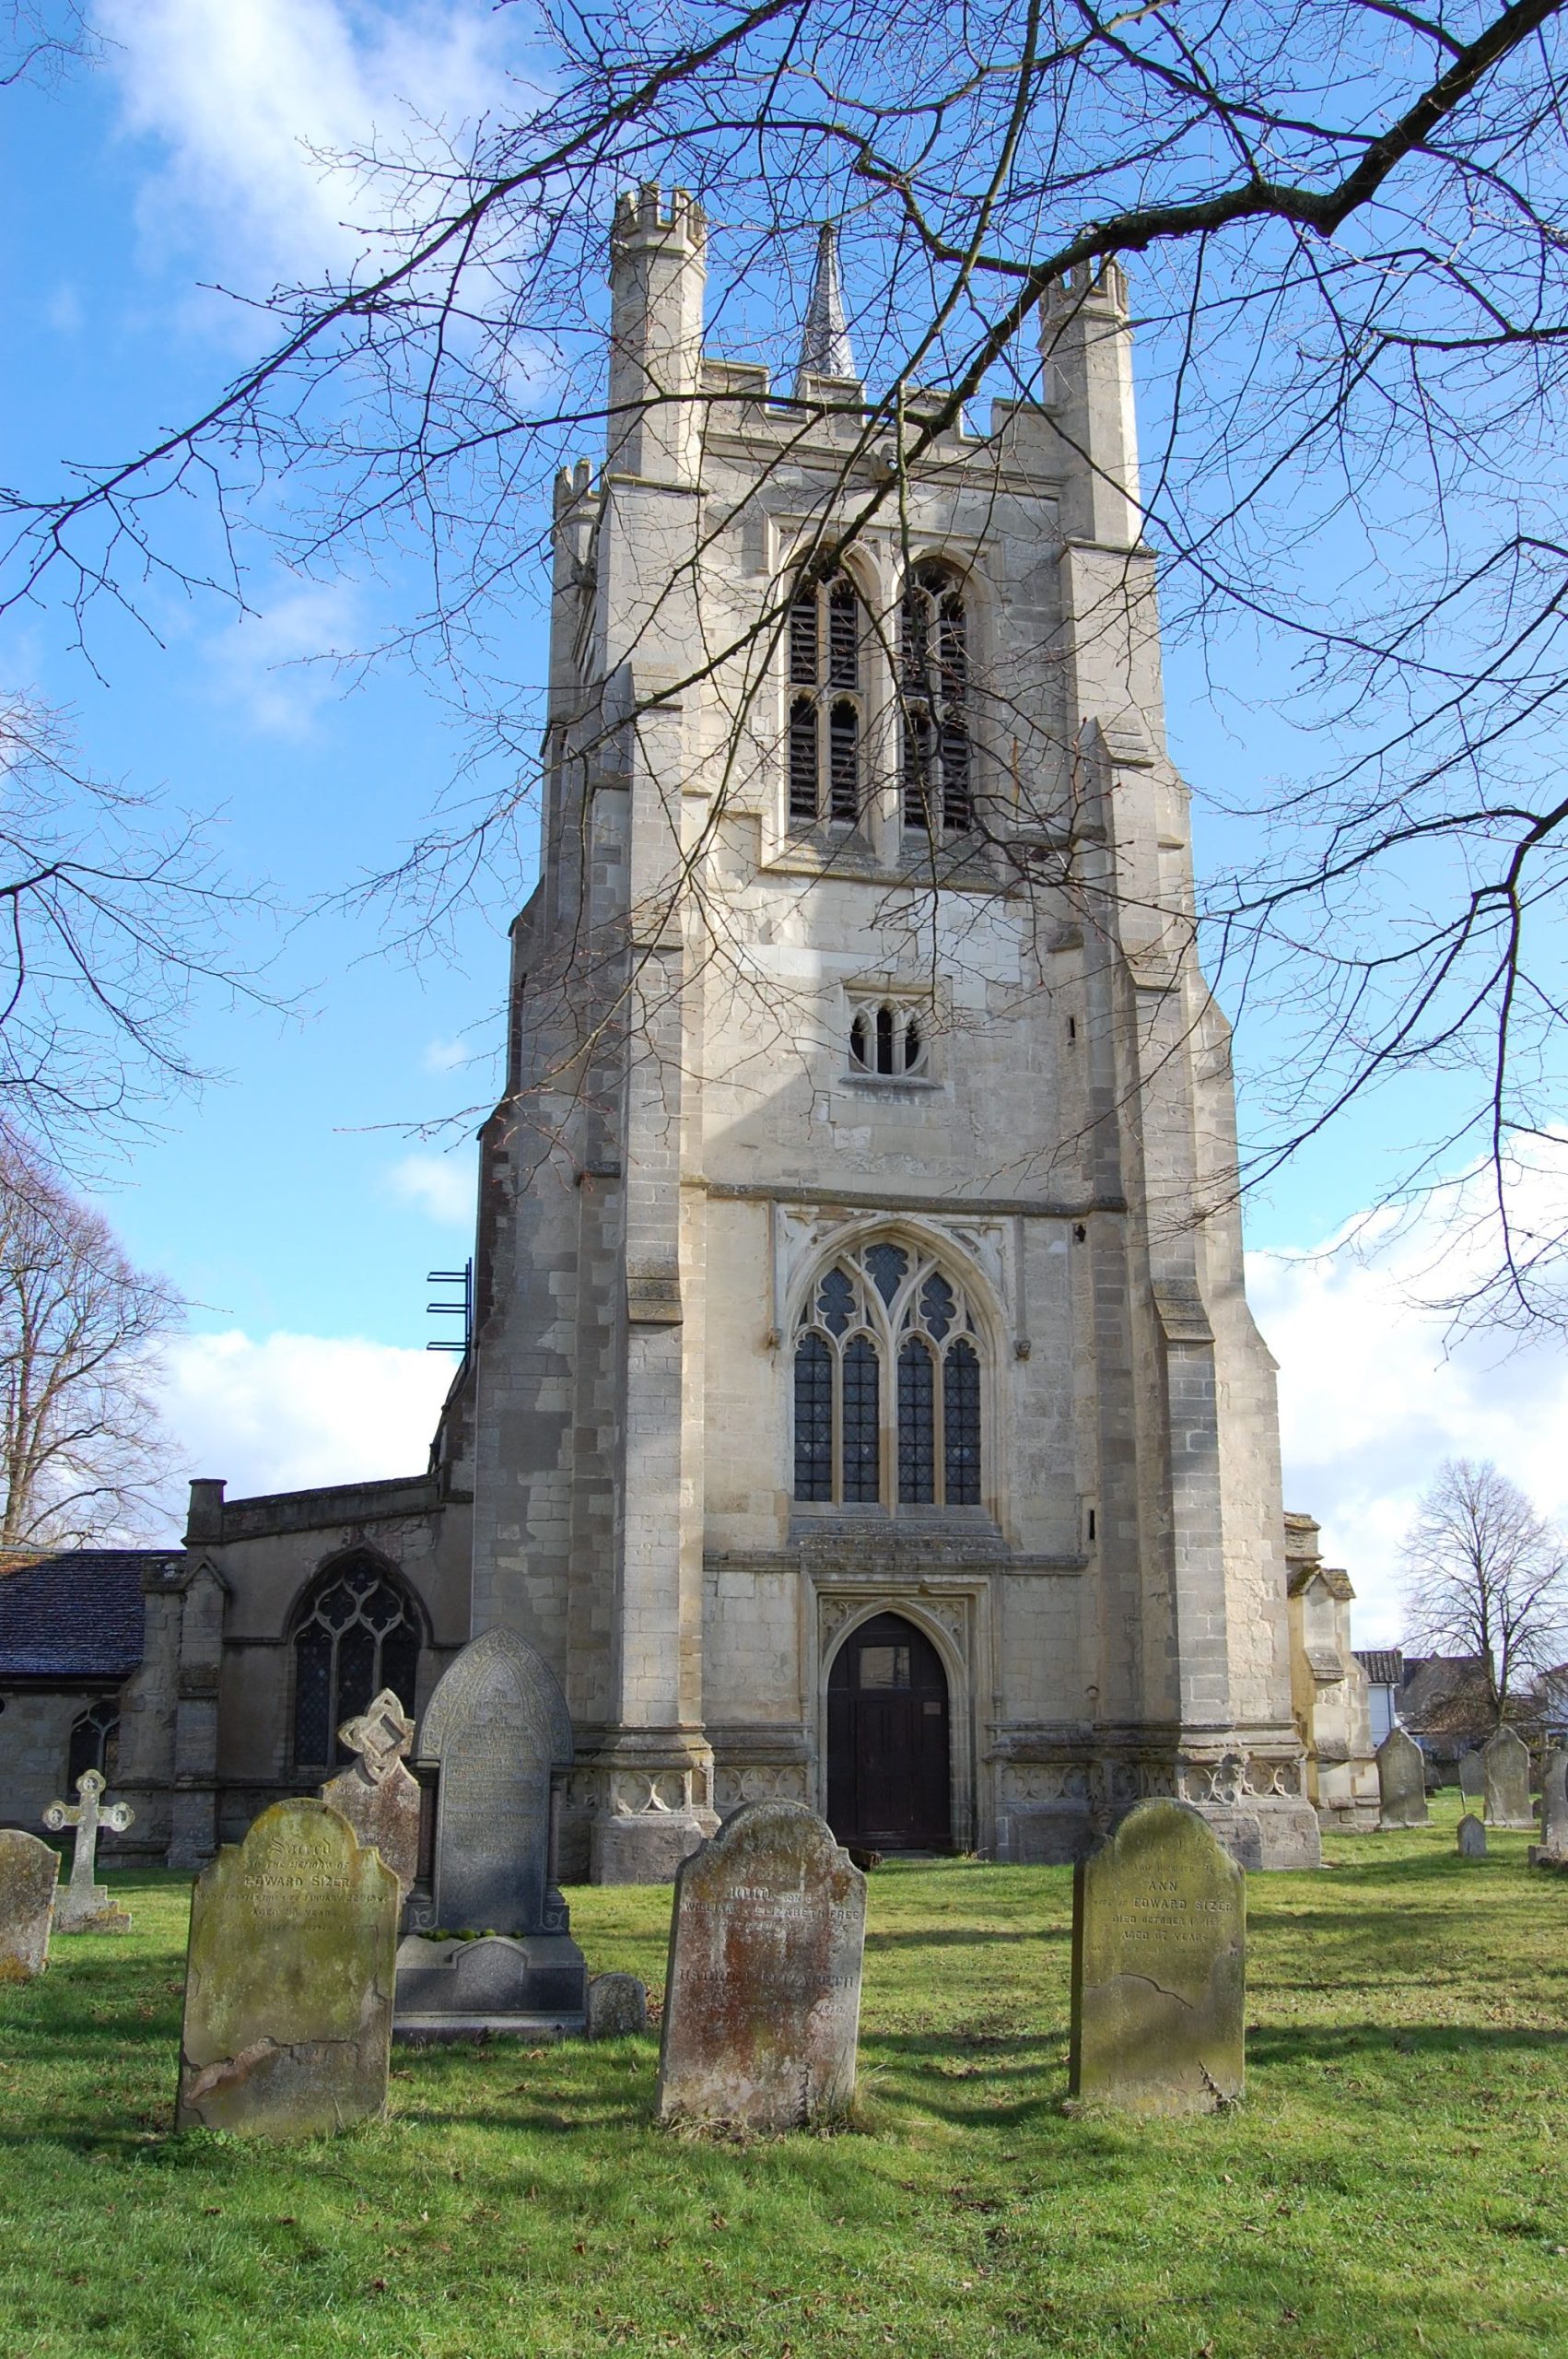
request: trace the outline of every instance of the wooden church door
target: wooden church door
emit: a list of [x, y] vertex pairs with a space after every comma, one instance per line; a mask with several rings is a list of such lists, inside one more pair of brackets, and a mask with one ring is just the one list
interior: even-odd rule
[[841, 1647], [831, 1668], [828, 1702], [828, 1818], [837, 1840], [882, 1849], [946, 1849], [951, 1843], [948, 1683], [936, 1647], [913, 1625], [896, 1614], [883, 1614], [859, 1627]]

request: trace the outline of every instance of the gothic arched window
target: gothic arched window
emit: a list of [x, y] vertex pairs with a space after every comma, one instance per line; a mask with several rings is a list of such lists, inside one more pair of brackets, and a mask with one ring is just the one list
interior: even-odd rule
[[860, 818], [863, 803], [860, 680], [863, 618], [860, 599], [848, 577], [839, 572], [825, 581], [802, 581], [790, 607], [788, 641], [790, 694], [788, 742], [790, 822], [793, 827], [811, 827], [825, 819], [851, 824]]
[[295, 1678], [294, 1760], [298, 1770], [326, 1769], [347, 1757], [335, 1734], [342, 1722], [363, 1712], [383, 1686], [392, 1689], [407, 1711], [413, 1709], [420, 1638], [419, 1625], [408, 1598], [376, 1558], [365, 1555], [338, 1561], [321, 1577], [303, 1600], [294, 1628]]
[[69, 1737], [67, 1773], [67, 1797], [75, 1796], [77, 1779], [90, 1770], [97, 1770], [111, 1784], [115, 1781], [120, 1714], [116, 1697], [101, 1697], [74, 1721]]
[[978, 1328], [960, 1284], [914, 1246], [883, 1238], [845, 1254], [819, 1276], [796, 1321], [794, 1370], [794, 1487], [797, 1499], [824, 1503], [950, 1508], [982, 1504], [980, 1362]]
[[950, 569], [934, 561], [917, 566], [905, 589], [900, 617], [900, 703], [902, 739], [902, 810], [905, 828], [956, 834], [972, 828], [975, 818], [969, 701], [970, 674], [967, 616], [961, 585]]

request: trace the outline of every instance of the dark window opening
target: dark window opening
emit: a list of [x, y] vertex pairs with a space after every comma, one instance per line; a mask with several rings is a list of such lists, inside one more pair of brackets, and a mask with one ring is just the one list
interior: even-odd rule
[[790, 822], [814, 825], [819, 815], [817, 745], [818, 727], [816, 707], [811, 698], [797, 698], [791, 705], [789, 743], [789, 786]]
[[101, 1698], [76, 1719], [70, 1731], [67, 1768], [67, 1798], [75, 1796], [78, 1779], [89, 1771], [97, 1771], [111, 1785], [116, 1778], [120, 1714], [117, 1701], [111, 1697]]
[[830, 816], [834, 820], [853, 822], [859, 817], [860, 773], [859, 750], [859, 716], [854, 705], [840, 700], [832, 707], [829, 721], [829, 758]]
[[931, 1504], [935, 1497], [935, 1409], [934, 1364], [930, 1351], [919, 1339], [910, 1336], [900, 1348], [898, 1366], [898, 1433], [899, 1499], [904, 1504]]
[[877, 1349], [870, 1338], [860, 1334], [849, 1344], [843, 1356], [843, 1497], [849, 1503], [876, 1503], [881, 1497], [879, 1367]]
[[894, 1073], [894, 1050], [895, 1029], [893, 1011], [888, 1005], [882, 1005], [876, 1010], [876, 1071], [881, 1074], [889, 1075]]
[[817, 685], [818, 654], [817, 592], [814, 587], [796, 597], [790, 609], [790, 675], [791, 682], [813, 687]]
[[414, 1611], [400, 1589], [370, 1559], [352, 1559], [332, 1569], [307, 1602], [295, 1633], [295, 1766], [300, 1770], [325, 1769], [351, 1758], [335, 1733], [343, 1722], [363, 1712], [381, 1688], [391, 1688], [407, 1711], [414, 1706], [420, 1638]]
[[832, 1497], [833, 1374], [831, 1349], [820, 1336], [806, 1334], [797, 1344], [795, 1362], [795, 1496], [804, 1500], [830, 1501]]
[[980, 1396], [978, 1358], [972, 1345], [961, 1339], [950, 1347], [943, 1365], [944, 1486], [948, 1506], [977, 1506], [980, 1502]]

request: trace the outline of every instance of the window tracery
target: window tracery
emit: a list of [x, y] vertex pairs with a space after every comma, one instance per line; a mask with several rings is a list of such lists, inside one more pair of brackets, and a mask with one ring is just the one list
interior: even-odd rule
[[817, 1277], [796, 1321], [794, 1368], [794, 1487], [797, 1499], [825, 1503], [950, 1508], [982, 1504], [982, 1434], [979, 1328], [961, 1284], [910, 1242], [882, 1238], [843, 1254]]
[[928, 561], [915, 568], [904, 593], [900, 621], [900, 698], [902, 734], [902, 808], [905, 829], [946, 833], [965, 832], [975, 825], [969, 700], [969, 628], [962, 586], [951, 569], [941, 562]]
[[789, 816], [792, 827], [812, 827], [825, 820], [852, 824], [860, 818], [863, 803], [861, 668], [863, 615], [856, 589], [848, 576], [840, 572], [825, 581], [802, 581], [789, 608], [788, 668], [790, 691], [788, 726]]
[[897, 1079], [924, 1075], [929, 1064], [931, 1025], [929, 1005], [891, 997], [883, 1000], [853, 1002], [849, 1038], [850, 1071], [878, 1078]]
[[408, 1710], [413, 1708], [420, 1642], [419, 1627], [410, 1602], [375, 1557], [355, 1556], [329, 1567], [304, 1599], [295, 1626], [295, 1703], [294, 1757], [297, 1769], [324, 1769], [349, 1758], [335, 1736], [340, 1723], [363, 1712], [382, 1687], [391, 1687]]

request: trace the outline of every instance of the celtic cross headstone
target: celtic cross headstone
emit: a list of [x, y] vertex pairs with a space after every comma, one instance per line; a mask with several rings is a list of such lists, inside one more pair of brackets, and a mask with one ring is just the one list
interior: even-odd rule
[[131, 1930], [131, 1915], [112, 1907], [107, 1888], [94, 1882], [98, 1837], [100, 1829], [122, 1833], [134, 1823], [135, 1813], [127, 1803], [103, 1802], [107, 1781], [99, 1771], [88, 1769], [76, 1780], [77, 1804], [54, 1802], [44, 1811], [44, 1825], [53, 1832], [76, 1830], [70, 1883], [55, 1901], [54, 1931], [64, 1934], [86, 1932], [122, 1933]]
[[398, 1879], [401, 1899], [405, 1902], [414, 1884], [418, 1860], [421, 1804], [419, 1785], [404, 1765], [413, 1741], [415, 1725], [393, 1691], [384, 1688], [361, 1715], [344, 1723], [338, 1736], [357, 1756], [354, 1764], [320, 1788], [321, 1799], [348, 1820], [362, 1845], [373, 1846]]

